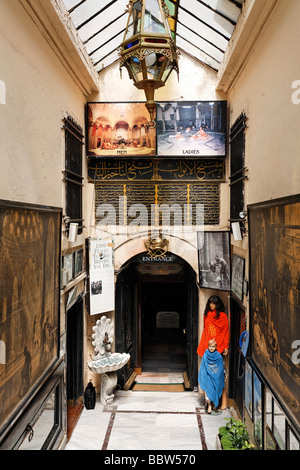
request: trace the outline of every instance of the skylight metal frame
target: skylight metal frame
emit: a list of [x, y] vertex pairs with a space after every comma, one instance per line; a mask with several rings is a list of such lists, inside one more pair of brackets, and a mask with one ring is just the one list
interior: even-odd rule
[[[172, 23], [178, 49], [184, 52], [214, 70], [218, 71], [221, 61], [240, 15], [244, 0], [165, 0], [168, 5], [173, 7]], [[100, 73], [119, 59], [117, 53], [125, 32], [128, 16], [126, 9], [128, 0], [79, 0], [63, 0], [80, 38], [85, 46], [96, 70]]]

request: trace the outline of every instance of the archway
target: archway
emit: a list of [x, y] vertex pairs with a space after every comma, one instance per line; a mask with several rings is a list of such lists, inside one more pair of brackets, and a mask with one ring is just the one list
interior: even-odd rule
[[168, 253], [166, 257], [153, 259], [146, 253], [140, 253], [129, 260], [119, 271], [116, 287], [116, 300], [115, 323], [116, 349], [131, 354], [130, 363], [118, 373], [118, 382], [121, 387], [128, 387], [135, 375], [144, 372], [178, 372], [184, 375], [186, 389], [192, 389], [197, 386], [198, 364], [196, 351], [198, 343], [198, 290], [196, 282], [196, 273], [186, 261], [172, 253]]

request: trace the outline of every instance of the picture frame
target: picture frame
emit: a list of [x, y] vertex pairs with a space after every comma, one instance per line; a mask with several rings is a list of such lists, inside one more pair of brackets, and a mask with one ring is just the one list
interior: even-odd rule
[[208, 231], [206, 232], [197, 232], [198, 261], [199, 277], [199, 282], [200, 288], [206, 288], [226, 291], [230, 291], [231, 284], [230, 279], [231, 270], [230, 267], [230, 231]]
[[236, 296], [240, 301], [243, 301], [244, 286], [245, 264], [245, 259], [244, 259], [240, 257], [233, 253], [232, 262], [231, 285], [231, 290]]
[[63, 256], [63, 269], [66, 274], [66, 283], [70, 282], [73, 278], [74, 270], [74, 261], [73, 252], [72, 254], [68, 254]]
[[0, 428], [4, 427], [5, 422], [18, 419], [17, 409], [20, 403], [29, 403], [36, 394], [38, 383], [54, 370], [60, 359], [60, 264], [61, 242], [61, 226], [62, 212], [61, 208], [11, 201], [0, 200], [0, 221], [1, 237], [0, 255], [1, 259], [0, 270], [1, 274], [0, 293], [1, 299], [5, 299], [6, 307], [5, 315], [0, 315], [0, 322], [1, 340], [9, 337], [9, 354], [6, 355], [2, 370], [10, 373], [2, 373], [0, 384], [1, 407], [0, 420]]
[[255, 440], [259, 448], [261, 449], [263, 444], [262, 435], [263, 424], [262, 405], [262, 384], [258, 376], [253, 369], [253, 410], [254, 430], [254, 434]]
[[88, 244], [89, 270], [89, 287], [90, 315], [94, 315], [107, 312], [114, 310], [115, 305], [114, 284], [114, 242], [110, 239], [102, 239], [89, 239]]
[[247, 360], [245, 363], [245, 408], [247, 411], [252, 422], [253, 420], [253, 387], [252, 383], [253, 379], [252, 372], [253, 370], [251, 366]]
[[74, 253], [74, 278], [75, 278], [80, 274], [83, 272], [83, 249], [80, 249]]
[[167, 102], [157, 102], [156, 117], [157, 155], [160, 156], [217, 157], [226, 157], [227, 108], [227, 101], [181, 101], [175, 102], [169, 101]]
[[125, 157], [132, 156], [141, 157], [156, 156], [156, 127], [149, 125], [149, 114], [144, 102], [88, 102], [86, 109], [87, 141], [87, 157], [101, 158], [106, 157]]
[[300, 224], [296, 222], [300, 220], [300, 195], [296, 195], [253, 204], [248, 206], [249, 252], [249, 271], [250, 347], [252, 359], [262, 372], [269, 386], [278, 391], [278, 397], [279, 403], [284, 402], [286, 408], [296, 423], [300, 425], [300, 407], [298, 378], [300, 370], [300, 363], [294, 360], [292, 345], [295, 338], [295, 331], [300, 331], [299, 301], [296, 295], [291, 295], [286, 301], [286, 293], [298, 292], [299, 275], [294, 263], [298, 256], [298, 250], [300, 239]]

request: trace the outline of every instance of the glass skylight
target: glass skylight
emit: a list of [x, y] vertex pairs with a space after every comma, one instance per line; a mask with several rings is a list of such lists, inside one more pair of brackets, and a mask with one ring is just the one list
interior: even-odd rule
[[[217, 71], [220, 66], [225, 51], [239, 17], [244, 0], [164, 0], [170, 14], [169, 25], [175, 38], [177, 47], [203, 63]], [[75, 27], [91, 58], [96, 70], [100, 72], [119, 59], [118, 48], [123, 40], [128, 18], [128, 0], [62, 0], [70, 15]], [[150, 30], [160, 29], [163, 25], [156, 13], [151, 6], [153, 0], [147, 0], [149, 4], [147, 15]]]

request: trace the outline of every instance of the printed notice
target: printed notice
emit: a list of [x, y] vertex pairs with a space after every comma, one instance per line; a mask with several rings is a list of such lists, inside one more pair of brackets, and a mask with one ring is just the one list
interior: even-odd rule
[[93, 315], [102, 313], [114, 310], [114, 299], [115, 295], [114, 290], [114, 254], [113, 249], [114, 245], [112, 240], [90, 240], [89, 260], [90, 268], [90, 314]]

